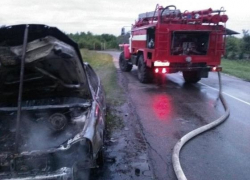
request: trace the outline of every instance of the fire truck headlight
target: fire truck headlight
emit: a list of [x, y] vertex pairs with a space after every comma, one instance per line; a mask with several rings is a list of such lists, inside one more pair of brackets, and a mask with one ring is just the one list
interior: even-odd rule
[[155, 61], [154, 64], [155, 67], [164, 66], [170, 66], [170, 62], [166, 61], [165, 62], [159, 61]]

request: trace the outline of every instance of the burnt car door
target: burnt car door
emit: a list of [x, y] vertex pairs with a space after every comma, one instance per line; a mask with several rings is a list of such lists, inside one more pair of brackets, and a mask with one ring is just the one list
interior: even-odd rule
[[106, 109], [105, 96], [104, 90], [101, 83], [99, 78], [96, 74], [92, 68], [88, 63], [84, 63], [87, 75], [89, 80], [89, 84], [91, 85], [93, 92], [94, 99], [97, 101], [101, 109], [105, 116], [106, 113]]
[[[99, 78], [96, 74], [92, 68], [88, 63], [84, 63], [85, 68], [87, 76], [90, 85], [91, 93], [92, 91], [93, 100], [96, 101], [97, 106], [96, 107], [95, 112], [97, 117], [96, 130], [98, 133], [102, 138], [103, 139], [104, 130], [105, 128], [105, 124], [106, 108], [105, 95], [104, 90], [101, 83]], [[100, 148], [99, 153], [101, 150]]]

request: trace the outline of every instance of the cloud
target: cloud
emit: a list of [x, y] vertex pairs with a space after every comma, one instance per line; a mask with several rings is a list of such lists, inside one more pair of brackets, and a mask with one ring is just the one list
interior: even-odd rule
[[[155, 8], [156, 2], [149, 0], [135, 0], [137, 1], [129, 0], [126, 1], [110, 0], [35, 0], [0, 0], [0, 25], [6, 25], [28, 23], [37, 23], [46, 24], [52, 26], [56, 26], [60, 29], [66, 32], [71, 32], [90, 31], [95, 34], [110, 33], [118, 35], [122, 26], [128, 26], [132, 24], [138, 16], [138, 14], [149, 11], [153, 11]], [[250, 22], [250, 15], [248, 11], [248, 7], [246, 6], [236, 7], [239, 6], [237, 2], [223, 0], [219, 1], [215, 0], [206, 1], [196, 0], [189, 1], [173, 0], [169, 0], [167, 5], [165, 0], [157, 0], [160, 4], [165, 6], [171, 4], [173, 4], [183, 11], [187, 9], [192, 10], [206, 9], [211, 7], [218, 10], [221, 6], [225, 6], [229, 18], [228, 27], [237, 31], [241, 32], [242, 29], [248, 29]], [[243, 0], [240, 4], [248, 4], [248, 0]]]

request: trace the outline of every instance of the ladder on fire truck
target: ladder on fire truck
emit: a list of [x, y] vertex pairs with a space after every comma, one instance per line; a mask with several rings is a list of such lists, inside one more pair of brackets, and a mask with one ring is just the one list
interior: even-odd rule
[[219, 37], [223, 37], [224, 34], [225, 36], [225, 32], [220, 32], [216, 34], [216, 40], [215, 51], [215, 55], [220, 54], [224, 54], [225, 48], [225, 41], [223, 39], [219, 39]]
[[169, 35], [168, 37], [169, 31], [165, 32], [166, 31], [159, 31], [159, 33], [158, 31], [156, 35], [155, 39], [156, 37], [156, 42], [159, 42], [157, 43], [162, 45], [157, 46], [158, 53], [159, 52], [164, 54], [168, 52], [168, 48], [165, 47], [169, 44]]
[[211, 8], [203, 10], [198, 11], [194, 11], [188, 12], [190, 11], [184, 11], [184, 13], [183, 13], [173, 5], [168, 6], [164, 8], [161, 6], [156, 5], [155, 11], [148, 12], [139, 14], [138, 19], [139, 20], [135, 23], [134, 27], [138, 27], [149, 24], [156, 23], [159, 25], [162, 23], [177, 24], [202, 24], [204, 23], [217, 25], [221, 22], [222, 23], [226, 23], [228, 19], [228, 16], [224, 14], [220, 14], [226, 12], [223, 7], [219, 10], [212, 10]]

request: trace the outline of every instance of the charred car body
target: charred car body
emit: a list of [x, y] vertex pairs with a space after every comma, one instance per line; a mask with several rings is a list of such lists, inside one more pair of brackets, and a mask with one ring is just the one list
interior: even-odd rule
[[105, 124], [105, 96], [99, 79], [93, 70], [87, 63], [83, 63], [78, 47], [73, 41], [55, 27], [50, 27], [43, 25], [17, 25], [6, 27], [0, 29], [0, 179], [84, 179], [84, 169], [95, 167], [102, 162], [102, 156], [103, 136]]

